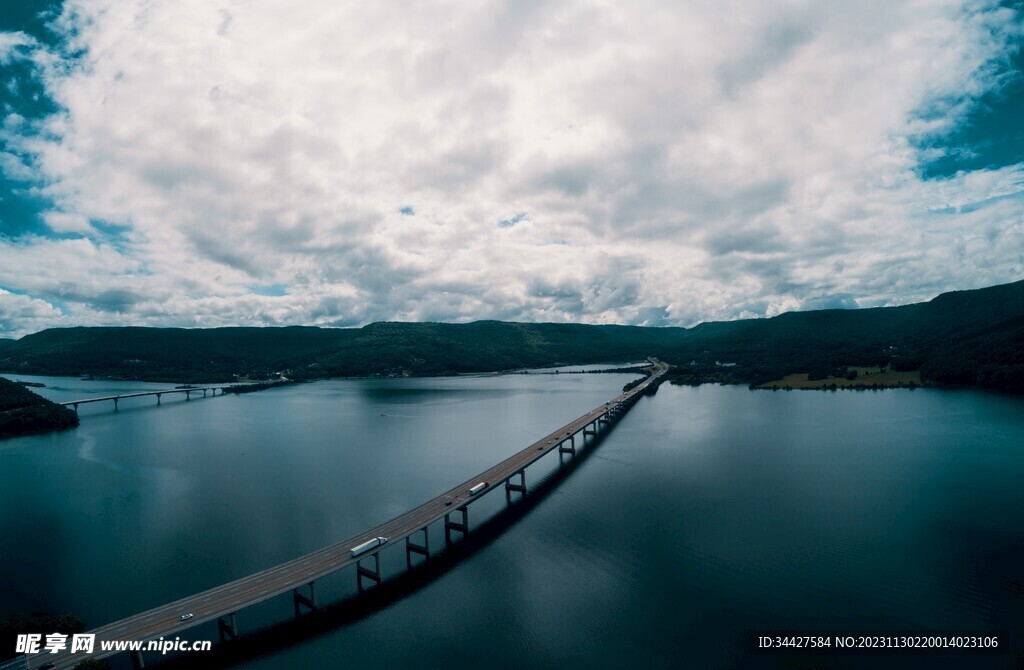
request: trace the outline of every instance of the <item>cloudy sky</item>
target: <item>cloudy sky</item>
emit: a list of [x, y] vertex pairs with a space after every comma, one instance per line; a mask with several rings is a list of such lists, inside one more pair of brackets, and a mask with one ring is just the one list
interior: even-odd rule
[[680, 325], [825, 307], [864, 307], [927, 300], [940, 292], [1010, 282], [1024, 277], [1024, 3], [941, 0], [814, 2], [776, 0], [400, 2], [240, 0], [19, 0], [0, 7], [0, 336], [16, 337], [50, 327], [77, 325], [359, 325], [378, 320], [470, 321], [479, 319]]

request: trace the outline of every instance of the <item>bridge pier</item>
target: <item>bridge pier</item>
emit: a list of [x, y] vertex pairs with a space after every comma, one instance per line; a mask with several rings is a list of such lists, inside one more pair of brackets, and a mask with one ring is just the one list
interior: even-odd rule
[[[525, 479], [525, 469], [517, 472], [505, 482], [506, 502], [511, 504], [511, 496], [513, 491], [518, 492], [523, 496], [525, 496], [527, 491]], [[520, 479], [519, 483], [513, 483], [513, 478], [518, 474]]]
[[569, 453], [570, 454], [575, 455], [576, 451], [574, 439], [574, 435], [567, 438], [570, 446], [566, 447], [564, 439], [559, 445], [559, 454]]
[[161, 398], [162, 394], [158, 393], [156, 394], [157, 404], [160, 405], [161, 405]]
[[145, 665], [141, 651], [135, 650], [130, 652], [131, 659], [133, 668], [136, 670], [140, 670], [145, 667]]
[[583, 431], [584, 439], [588, 435], [593, 436], [597, 436], [597, 426], [596, 421], [588, 424], [584, 427]]
[[461, 522], [451, 520], [450, 518], [452, 513], [445, 513], [445, 534], [446, 544], [452, 545], [451, 531], [455, 530], [462, 533], [464, 537], [468, 532], [469, 528], [468, 523], [468, 507], [464, 506], [457, 509], [461, 514]]
[[412, 569], [412, 554], [416, 553], [429, 558], [429, 536], [427, 527], [423, 527], [422, 530], [424, 539], [422, 545], [414, 543], [411, 536], [406, 538], [407, 568]]
[[115, 408], [115, 412], [118, 411], [119, 411], [118, 406], [118, 402], [119, 398], [115, 397], [113, 400]]
[[312, 612], [317, 610], [315, 590], [315, 581], [308, 582], [309, 592], [308, 597], [301, 592], [299, 587], [293, 590], [293, 599], [296, 618], [300, 617], [302, 612], [300, 607], [304, 606]]
[[78, 403], [73, 403], [73, 408], [76, 414], [78, 413]]
[[238, 631], [236, 613], [233, 612], [228, 615], [227, 621], [224, 617], [218, 617], [218, 629], [220, 641], [223, 642], [229, 637], [232, 639], [237, 639], [238, 635]]
[[362, 558], [357, 563], [357, 584], [358, 590], [361, 594], [364, 589], [362, 581], [364, 577], [371, 580], [378, 586], [381, 581], [379, 551], [372, 554], [374, 561], [374, 569], [372, 570], [362, 565]]
[[187, 390], [185, 391], [186, 399], [186, 400], [190, 400], [190, 395], [191, 391]]

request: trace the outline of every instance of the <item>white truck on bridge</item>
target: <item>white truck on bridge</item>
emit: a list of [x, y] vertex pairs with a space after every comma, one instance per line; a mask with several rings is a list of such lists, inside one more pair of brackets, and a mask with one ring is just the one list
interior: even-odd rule
[[388, 538], [384, 537], [376, 537], [362, 543], [351, 549], [351, 556], [355, 557], [382, 545], [388, 541]]

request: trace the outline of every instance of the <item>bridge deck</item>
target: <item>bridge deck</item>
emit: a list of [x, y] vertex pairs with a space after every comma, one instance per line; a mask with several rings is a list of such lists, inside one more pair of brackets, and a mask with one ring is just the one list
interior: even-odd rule
[[[353, 559], [349, 550], [362, 542], [377, 537], [389, 538], [384, 548], [394, 545], [494, 489], [550, 452], [610, 411], [616, 404], [632, 399], [667, 371], [667, 365], [655, 362], [655, 373], [641, 384], [548, 434], [514, 455], [430, 500], [388, 521], [319, 550], [239, 579], [88, 631], [96, 634], [95, 653], [90, 655], [61, 653], [31, 655], [28, 665], [16, 666], [33, 668], [50, 661], [58, 668], [71, 667], [85, 658], [102, 658], [119, 652], [100, 652], [100, 640], [145, 640], [168, 637], [201, 623], [214, 620], [302, 586], [373, 555], [372, 551]], [[481, 482], [488, 482], [487, 488], [472, 497], [467, 490]], [[193, 618], [183, 622], [179, 617], [185, 613], [193, 613]]]
[[96, 402], [118, 400], [122, 399], [176, 393], [186, 393], [224, 390], [222, 386], [214, 387], [199, 387], [184, 389], [171, 389], [155, 391], [151, 391], [123, 394], [69, 401], [60, 402], [59, 404], [66, 406], [76, 405]]

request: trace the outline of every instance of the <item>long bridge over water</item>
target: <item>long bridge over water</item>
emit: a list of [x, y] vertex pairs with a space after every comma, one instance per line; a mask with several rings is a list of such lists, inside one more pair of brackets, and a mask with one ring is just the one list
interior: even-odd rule
[[[552, 432], [500, 463], [428, 501], [382, 524], [319, 550], [236, 580], [88, 631], [97, 637], [93, 654], [62, 652], [24, 655], [0, 666], [0, 670], [19, 668], [72, 668], [82, 660], [103, 658], [123, 651], [102, 651], [102, 641], [144, 641], [166, 638], [204, 622], [216, 621], [221, 640], [238, 637], [237, 612], [281, 594], [291, 593], [295, 616], [317, 609], [316, 582], [325, 576], [354, 565], [359, 591], [384, 580], [380, 565], [380, 551], [404, 547], [409, 568], [415, 555], [429, 557], [428, 526], [443, 520], [446, 544], [454, 543], [453, 537], [470, 533], [469, 505], [489, 492], [504, 489], [507, 497], [526, 494], [526, 468], [552, 452], [576, 454], [577, 438], [583, 443], [588, 435], [595, 437], [624, 415], [649, 387], [666, 373], [668, 366], [653, 358], [651, 375], [643, 382]], [[384, 543], [356, 555], [352, 549], [378, 538], [387, 538]], [[145, 666], [142, 652], [130, 652], [136, 669]], [[109, 400], [113, 398], [99, 398], [91, 401]]]
[[156, 396], [157, 404], [161, 404], [162, 395], [177, 394], [184, 394], [189, 401], [193, 393], [197, 394], [201, 392], [203, 397], [207, 397], [207, 392], [216, 397], [218, 389], [222, 396], [228, 387], [223, 386], [191, 387], [168, 389], [164, 389], [157, 391], [147, 391], [106, 396], [59, 402], [60, 405], [72, 407], [77, 414], [79, 405], [100, 402], [107, 402], [112, 401], [116, 410], [118, 409], [119, 401], [123, 399]]

